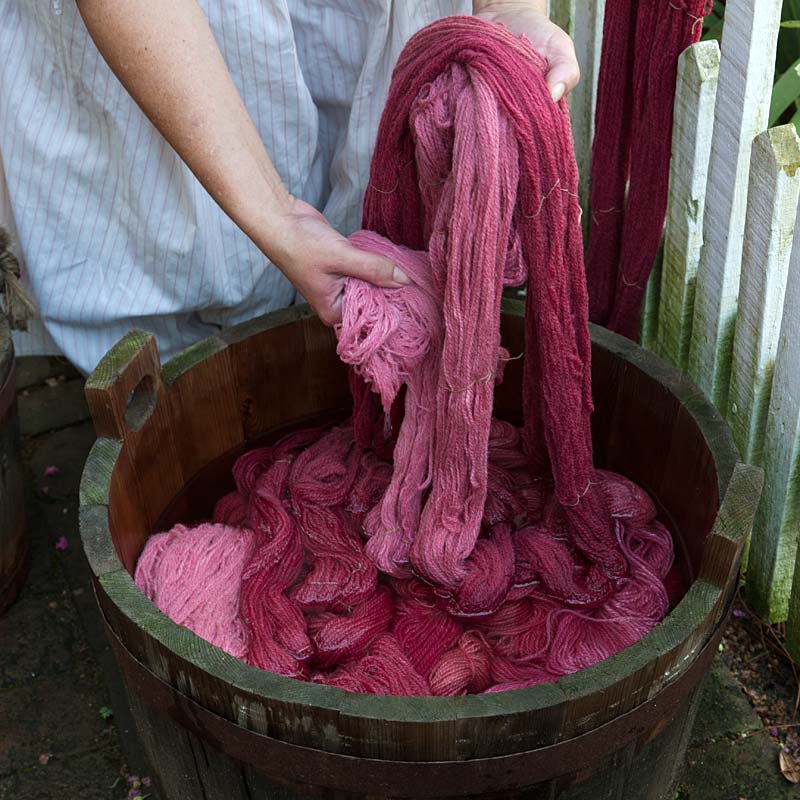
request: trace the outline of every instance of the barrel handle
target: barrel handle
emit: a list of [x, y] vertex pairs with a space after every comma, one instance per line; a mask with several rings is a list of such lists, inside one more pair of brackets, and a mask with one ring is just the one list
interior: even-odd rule
[[97, 436], [124, 441], [129, 434], [138, 430], [145, 424], [155, 410], [164, 392], [159, 355], [154, 335], [140, 330], [132, 330], [115, 345], [103, 358], [87, 380], [85, 388], [87, 403], [91, 412]]

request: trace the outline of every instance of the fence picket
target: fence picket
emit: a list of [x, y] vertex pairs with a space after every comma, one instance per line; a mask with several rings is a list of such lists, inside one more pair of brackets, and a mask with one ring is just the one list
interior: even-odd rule
[[783, 125], [760, 134], [753, 143], [737, 316], [736, 320], [727, 418], [744, 461], [761, 464], [763, 443], [775, 355], [777, 348], [800, 186], [800, 141], [793, 125]]
[[[765, 472], [764, 492], [757, 512], [752, 535], [747, 576], [747, 594], [755, 609], [769, 622], [786, 619], [800, 531], [800, 515], [798, 509], [800, 482], [800, 298], [800, 214], [797, 220], [786, 286], [763, 449], [763, 465]], [[797, 626], [800, 604], [795, 596], [792, 623]], [[794, 631], [792, 635], [797, 644], [798, 632]]]
[[693, 322], [688, 363], [690, 375], [720, 409], [726, 408], [732, 344], [738, 296], [750, 154], [753, 138], [766, 129], [774, 68], [781, 4], [778, 0], [728, 0], [726, 7], [708, 182], [703, 229], [704, 244], [697, 270]]
[[605, 0], [550, 0], [550, 17], [573, 37], [581, 72], [581, 81], [570, 94], [569, 101], [575, 153], [580, 174], [579, 187], [579, 200], [584, 213], [584, 231], [589, 219], [588, 204], [592, 145], [594, 133], [594, 119], [602, 37]]
[[711, 149], [715, 102], [719, 71], [720, 53], [717, 41], [706, 41], [690, 46], [680, 57], [678, 66], [669, 187], [669, 200], [665, 230], [655, 350], [681, 369], [686, 367], [692, 323], [696, 271], [702, 245], [702, 234], [708, 166]]

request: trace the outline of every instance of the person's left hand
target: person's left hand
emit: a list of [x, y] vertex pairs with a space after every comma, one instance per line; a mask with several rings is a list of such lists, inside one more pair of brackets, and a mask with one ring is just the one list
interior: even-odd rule
[[517, 35], [524, 34], [538, 53], [547, 61], [548, 69], [546, 81], [554, 101], [558, 101], [578, 84], [580, 72], [573, 43], [569, 35], [549, 19], [544, 10], [544, 5], [536, 0], [474, 0], [475, 16], [503, 24], [513, 33]]

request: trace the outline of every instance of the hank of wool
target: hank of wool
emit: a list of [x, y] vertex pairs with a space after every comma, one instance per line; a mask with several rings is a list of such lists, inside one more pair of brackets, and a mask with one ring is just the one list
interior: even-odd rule
[[[410, 40], [397, 65], [378, 136], [364, 208], [364, 230], [351, 237], [354, 245], [393, 258], [415, 283], [390, 291], [351, 278], [344, 289], [338, 353], [353, 369], [354, 416], [340, 427], [299, 431], [238, 458], [233, 470], [237, 490], [218, 501], [212, 523], [150, 538], [136, 568], [136, 582], [165, 613], [250, 663], [281, 674], [363, 692], [414, 695], [499, 691], [548, 681], [596, 662], [633, 643], [656, 624], [669, 606], [664, 583], [673, 563], [672, 541], [647, 493], [621, 476], [595, 469], [592, 462], [590, 356], [577, 182], [566, 103], [553, 104], [544, 80], [544, 65], [528, 43], [499, 26], [473, 18], [451, 17], [425, 28]], [[502, 288], [528, 279], [522, 429], [492, 418], [493, 390], [510, 355], [500, 346], [499, 321]], [[235, 630], [234, 644], [220, 639], [219, 628]], [[218, 592], [206, 610], [216, 621], [202, 617], [210, 591]]]
[[177, 525], [171, 531], [151, 536], [137, 563], [136, 577], [138, 586], [162, 610], [169, 609], [168, 615], [175, 621], [234, 656], [241, 658], [247, 655], [250, 637], [240, 615], [240, 597], [243, 571], [251, 559], [254, 542], [253, 532], [245, 528], [206, 523], [193, 528]]
[[[440, 309], [441, 344], [421, 366], [435, 388], [418, 402], [406, 400], [406, 412], [426, 431], [413, 456], [428, 463], [416, 470], [428, 480], [414, 483], [428, 495], [422, 509], [401, 520], [390, 499], [367, 523], [370, 553], [381, 570], [397, 576], [412, 568], [433, 583], [457, 592], [463, 582], [480, 530], [487, 489], [486, 458], [495, 379], [501, 358], [499, 326], [502, 287], [527, 282], [524, 398], [526, 455], [536, 475], [552, 474], [558, 499], [568, 520], [572, 542], [589, 561], [572, 601], [602, 600], [626, 568], [596, 484], [592, 480], [590, 352], [577, 175], [566, 103], [554, 104], [546, 92], [543, 62], [528, 44], [501, 27], [468, 17], [453, 17], [431, 25], [412, 38], [398, 60], [378, 134], [364, 206], [364, 227], [408, 248], [429, 253], [428, 284]], [[351, 319], [347, 294], [339, 353], [363, 373], [363, 354], [349, 355], [349, 339], [363, 336], [361, 319]], [[363, 312], [369, 287], [349, 291], [356, 317]], [[356, 419], [364, 415], [372, 394], [365, 386], [356, 391]], [[407, 438], [401, 429], [394, 458], [406, 459]], [[383, 376], [377, 375], [385, 409], [389, 401]]]
[[678, 59], [681, 52], [701, 37], [703, 17], [714, 5], [706, 0], [661, 0], [647, 5], [629, 0], [608, 0], [605, 7], [603, 39], [592, 156], [590, 203], [591, 214], [587, 268], [590, 302], [590, 319], [634, 340], [638, 334], [642, 300], [649, 275], [658, 251], [667, 209], [669, 168]]

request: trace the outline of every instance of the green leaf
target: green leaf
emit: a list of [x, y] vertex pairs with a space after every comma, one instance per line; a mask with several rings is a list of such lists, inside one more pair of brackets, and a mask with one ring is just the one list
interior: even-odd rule
[[104, 706], [99, 709], [99, 712], [98, 712], [102, 719], [107, 720], [113, 716], [114, 714], [113, 710], [109, 706]]
[[714, 0], [712, 9], [703, 22], [703, 29], [702, 40], [719, 40], [721, 37], [723, 26], [725, 10], [725, 4], [719, 0]]
[[[800, 54], [800, 28], [784, 26], [779, 31], [776, 56], [776, 79], [787, 70]], [[784, 0], [781, 15], [782, 22], [790, 26], [800, 21], [800, 0]]]
[[707, 27], [702, 36], [702, 40], [718, 40], [721, 38], [724, 22], [724, 18], [719, 18]]
[[800, 57], [778, 78], [773, 87], [769, 116], [769, 126], [774, 125], [780, 117], [794, 102], [800, 98]]
[[800, 20], [788, 20], [780, 22], [780, 27], [790, 29], [796, 29], [800, 28]]
[[800, 109], [799, 108], [790, 121], [794, 124], [799, 134], [800, 134]]

